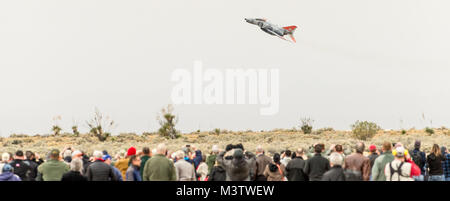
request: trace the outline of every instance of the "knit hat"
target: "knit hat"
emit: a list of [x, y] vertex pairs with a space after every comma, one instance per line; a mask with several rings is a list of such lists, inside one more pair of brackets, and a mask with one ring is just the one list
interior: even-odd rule
[[5, 172], [12, 172], [13, 171], [13, 167], [9, 164], [5, 164], [3, 167], [2, 171]]
[[127, 152], [127, 156], [131, 156], [136, 154], [136, 148], [132, 147], [130, 147]]
[[374, 145], [370, 145], [369, 148], [370, 152], [372, 152], [376, 151], [376, 146]]
[[405, 153], [405, 149], [402, 147], [397, 147], [395, 150], [395, 156], [398, 157], [404, 157]]

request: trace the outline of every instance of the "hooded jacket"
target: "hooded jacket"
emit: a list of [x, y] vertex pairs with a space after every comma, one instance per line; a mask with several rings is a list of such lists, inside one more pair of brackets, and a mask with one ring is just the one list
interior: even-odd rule
[[442, 156], [442, 154], [438, 156], [437, 156], [433, 153], [431, 153], [431, 154], [427, 156], [427, 162], [429, 169], [429, 174], [432, 175], [443, 175], [444, 173], [442, 165], [442, 162], [446, 160], [445, 157]]
[[226, 181], [226, 172], [224, 168], [222, 166], [218, 165], [212, 168], [208, 177], [208, 181]]
[[21, 181], [20, 177], [11, 172], [2, 172], [4, 173], [0, 174], [0, 181]]

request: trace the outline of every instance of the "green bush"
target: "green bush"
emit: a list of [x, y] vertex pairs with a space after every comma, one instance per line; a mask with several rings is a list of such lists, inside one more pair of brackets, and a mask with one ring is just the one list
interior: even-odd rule
[[313, 120], [310, 118], [303, 118], [301, 119], [301, 123], [300, 127], [304, 134], [308, 134], [312, 133], [312, 128], [313, 130], [312, 124], [314, 120]]
[[425, 132], [431, 135], [432, 134], [434, 134], [434, 129], [427, 127], [425, 128]]
[[365, 121], [359, 121], [359, 120], [354, 123], [356, 124], [351, 125], [353, 136], [354, 134], [354, 137], [360, 140], [366, 140], [372, 138], [381, 128], [376, 123]]
[[173, 114], [173, 109], [172, 105], [168, 105], [167, 108], [163, 108], [161, 112], [157, 117], [157, 121], [158, 120], [161, 127], [157, 132], [161, 135], [160, 136], [172, 139], [175, 139], [181, 136], [177, 130], [175, 128], [176, 123], [178, 122], [178, 118]]

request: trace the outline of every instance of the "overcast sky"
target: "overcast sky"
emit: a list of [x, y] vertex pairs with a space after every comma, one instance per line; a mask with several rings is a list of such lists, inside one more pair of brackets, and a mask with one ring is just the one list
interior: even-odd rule
[[[315, 127], [333, 127], [337, 129], [346, 129], [357, 120], [375, 121], [385, 129], [393, 129], [430, 126], [430, 119], [435, 127], [450, 126], [450, 45], [449, 0], [375, 0], [287, 0], [281, 1], [243, 0], [163, 0], [159, 1], [139, 0], [126, 1], [108, 0], [49, 1], [25, 0], [21, 1], [0, 1], [0, 135], [6, 136], [12, 133], [49, 133], [55, 116], [62, 115], [60, 123], [64, 131], [69, 131], [75, 121], [82, 132], [88, 131], [84, 121], [91, 117], [96, 106], [119, 124], [112, 133], [153, 131], [158, 128], [156, 115], [160, 109], [169, 103], [172, 87], [178, 84], [170, 81], [172, 72], [179, 67], [192, 71], [194, 60], [201, 60], [204, 68], [278, 68], [280, 72], [280, 107], [278, 115], [259, 116], [260, 105], [175, 105], [175, 111], [179, 116], [178, 128], [185, 132], [199, 129], [206, 130], [221, 128], [234, 130], [288, 128], [298, 125], [300, 117], [313, 117]], [[261, 17], [281, 26], [294, 25], [300, 26], [295, 35], [298, 43], [289, 43], [267, 34], [243, 20], [247, 17]], [[423, 112], [428, 122], [422, 121]]]

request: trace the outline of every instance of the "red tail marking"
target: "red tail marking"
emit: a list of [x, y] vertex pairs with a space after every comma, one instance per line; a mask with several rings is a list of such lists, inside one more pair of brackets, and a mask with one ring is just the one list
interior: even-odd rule
[[294, 26], [281, 27], [284, 29], [289, 31], [293, 31], [298, 27], [294, 25]]

